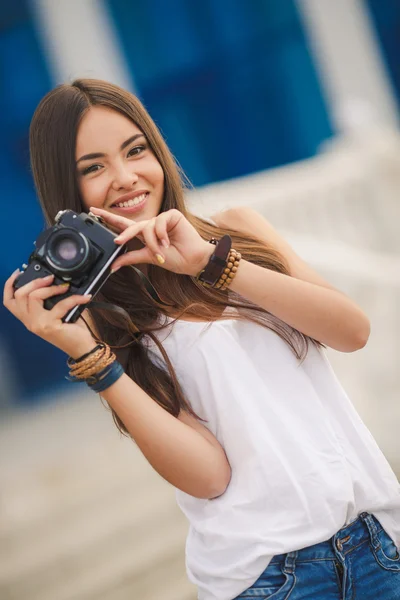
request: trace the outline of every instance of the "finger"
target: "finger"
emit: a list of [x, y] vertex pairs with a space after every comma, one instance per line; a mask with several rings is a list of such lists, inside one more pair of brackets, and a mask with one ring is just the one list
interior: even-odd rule
[[56, 319], [61, 319], [65, 316], [67, 312], [73, 308], [78, 305], [87, 304], [91, 301], [92, 297], [91, 293], [86, 295], [74, 295], [67, 298], [59, 302], [49, 311], [52, 316]]
[[160, 248], [161, 244], [161, 240], [158, 240], [155, 230], [155, 223], [156, 219], [151, 219], [147, 224], [143, 230], [143, 235], [146, 245], [154, 255], [155, 257], [160, 256], [164, 258], [161, 253]]
[[112, 265], [112, 271], [113, 273], [120, 268], [127, 265], [142, 264], [140, 263], [149, 264], [155, 264], [156, 260], [153, 253], [146, 247], [139, 250], [128, 252], [117, 258]]
[[132, 224], [127, 228], [119, 235], [113, 240], [119, 245], [125, 244], [130, 240], [136, 237], [144, 239], [142, 235], [141, 235], [148, 222], [147, 220], [141, 222]]
[[54, 275], [50, 275], [43, 278], [38, 278], [31, 281], [15, 291], [14, 296], [15, 301], [17, 307], [20, 314], [28, 314], [29, 310], [29, 294], [36, 290], [44, 287], [48, 287], [52, 282], [54, 278]]
[[54, 275], [49, 275], [45, 277], [37, 278], [22, 286], [22, 287], [15, 291], [14, 296], [16, 300], [22, 299], [26, 297], [35, 290], [41, 288], [49, 286], [54, 279]]
[[161, 213], [156, 219], [155, 230], [157, 237], [161, 242], [162, 246], [167, 249], [170, 245], [169, 237], [167, 231], [167, 227], [168, 217], [165, 213]]
[[67, 292], [69, 288], [69, 284], [65, 283], [60, 285], [41, 288], [35, 290], [29, 294], [29, 299], [34, 298], [33, 299], [42, 301], [55, 295], [58, 295]]
[[109, 224], [113, 226], [117, 230], [122, 232], [127, 228], [131, 226], [134, 221], [125, 217], [111, 213], [105, 210], [93, 207], [90, 207], [90, 212], [93, 212], [93, 214], [100, 216]]
[[45, 300], [54, 296], [59, 295], [66, 292], [69, 288], [69, 284], [60, 284], [62, 285], [53, 286], [42, 288], [37, 289], [31, 292], [27, 298], [27, 314], [29, 314], [30, 318], [38, 318], [43, 312], [43, 310], [46, 310], [43, 305], [44, 301]]
[[13, 285], [20, 272], [17, 268], [7, 280], [4, 286], [3, 295], [3, 303], [6, 308], [9, 308], [15, 300], [14, 297], [14, 289]]

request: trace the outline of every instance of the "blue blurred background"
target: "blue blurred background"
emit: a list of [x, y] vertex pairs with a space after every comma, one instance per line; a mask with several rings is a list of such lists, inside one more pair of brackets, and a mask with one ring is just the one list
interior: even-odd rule
[[[108, 0], [98, 4], [113, 28], [129, 79], [126, 83], [137, 93], [162, 131], [172, 151], [195, 186], [226, 180], [307, 158], [317, 153], [321, 143], [330, 138], [335, 131], [322, 93], [313, 55], [299, 13], [298, 3], [293, 0], [152, 0], [145, 1]], [[54, 67], [54, 56], [45, 34], [44, 14], [50, 3], [22, 0], [0, 2], [0, 137], [0, 177], [3, 201], [3, 225], [0, 240], [0, 264], [2, 281], [29, 256], [33, 241], [44, 225], [36, 197], [29, 168], [28, 129], [35, 107], [46, 92], [59, 82]], [[2, 306], [0, 312], [0, 344], [6, 356], [15, 403], [36, 402], [42, 392], [62, 383], [65, 372], [64, 356], [28, 333]], [[370, 0], [364, 3], [372, 18], [396, 97], [400, 92], [399, 43], [400, 4], [395, 0]], [[74, 45], [76, 32], [71, 30], [68, 35]], [[74, 2], [69, 2], [69, 10], [74, 11]]]
[[[172, 151], [195, 186], [232, 178], [312, 156], [322, 141], [331, 135], [331, 127], [310, 53], [295, 3], [291, 0], [158, 0], [142, 1], [108, 0], [105, 7], [116, 29], [137, 93], [162, 131]], [[50, 74], [40, 34], [32, 16], [32, 6], [25, 0], [2, 3], [0, 14], [1, 93], [0, 98], [0, 176], [2, 188], [4, 224], [0, 244], [2, 281], [29, 256], [34, 238], [44, 225], [36, 199], [29, 168], [28, 130], [31, 117], [40, 99], [55, 83]], [[1, 342], [7, 350], [11, 366], [17, 374], [19, 402], [34, 402], [43, 389], [61, 382], [65, 371], [64, 356], [31, 335], [2, 307], [0, 314]]]
[[[0, 171], [2, 222], [0, 241], [0, 278], [3, 283], [28, 257], [44, 224], [29, 168], [29, 124], [38, 102], [54, 86], [81, 76], [106, 79], [138, 94], [161, 130], [171, 150], [197, 189], [187, 195], [190, 210], [206, 217], [231, 206], [250, 205], [264, 215], [311, 267], [358, 303], [372, 321], [371, 339], [363, 350], [349, 354], [327, 350], [327, 355], [343, 386], [398, 476], [400, 472], [399, 430], [400, 282], [400, 141], [399, 116], [400, 72], [400, 1], [393, 0], [0, 0]], [[72, 386], [63, 379], [67, 371], [64, 354], [28, 332], [1, 304], [0, 315], [0, 598], [18, 600], [194, 600], [196, 592], [184, 573], [186, 520], [176, 505], [173, 488], [152, 469], [132, 441], [119, 436], [108, 411], [84, 385]]]

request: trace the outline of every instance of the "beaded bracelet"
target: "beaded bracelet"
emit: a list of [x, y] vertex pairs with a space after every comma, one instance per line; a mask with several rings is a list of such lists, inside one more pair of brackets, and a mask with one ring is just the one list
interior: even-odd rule
[[241, 254], [234, 249], [231, 249], [227, 261], [227, 265], [223, 273], [218, 281], [214, 287], [217, 289], [225, 290], [230, 284], [234, 278], [236, 274], [241, 258]]

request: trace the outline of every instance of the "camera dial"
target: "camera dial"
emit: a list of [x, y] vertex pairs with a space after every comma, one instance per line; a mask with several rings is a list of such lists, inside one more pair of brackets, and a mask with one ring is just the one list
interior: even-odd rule
[[57, 223], [61, 220], [63, 215], [69, 211], [66, 210], [62, 210], [58, 212], [55, 217], [55, 223]]

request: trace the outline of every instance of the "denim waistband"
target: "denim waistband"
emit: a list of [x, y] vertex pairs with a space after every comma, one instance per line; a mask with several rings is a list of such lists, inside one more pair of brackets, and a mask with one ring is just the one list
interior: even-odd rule
[[336, 556], [335, 549], [343, 555], [347, 554], [365, 542], [370, 540], [375, 546], [377, 534], [383, 529], [381, 525], [374, 515], [364, 512], [359, 515], [357, 519], [341, 529], [333, 536], [328, 540], [316, 544], [287, 554], [275, 555], [271, 561], [271, 564], [282, 563], [290, 563], [293, 559], [296, 563], [317, 560], [333, 560]]

